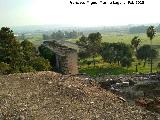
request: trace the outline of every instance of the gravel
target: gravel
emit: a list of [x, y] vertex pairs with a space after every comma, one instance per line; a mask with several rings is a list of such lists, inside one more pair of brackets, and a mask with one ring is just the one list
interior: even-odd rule
[[47, 72], [25, 73], [0, 76], [0, 120], [158, 120], [158, 114], [149, 112], [136, 106], [131, 106], [126, 102], [122, 99], [119, 99], [119, 96], [115, 95], [112, 93], [101, 88], [95, 83], [93, 81], [87, 82], [89, 80], [82, 77], [67, 75], [63, 75], [49, 71], [45, 71]]

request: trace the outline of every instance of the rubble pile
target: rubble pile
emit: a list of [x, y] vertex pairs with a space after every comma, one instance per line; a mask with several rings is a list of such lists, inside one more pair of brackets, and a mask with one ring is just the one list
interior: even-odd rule
[[136, 105], [143, 107], [151, 111], [156, 111], [154, 112], [160, 113], [160, 98], [151, 99], [145, 98], [140, 98], [135, 101]]
[[0, 76], [0, 120], [155, 120], [159, 118], [158, 114], [154, 113], [144, 110], [139, 107], [135, 106], [129, 106], [127, 102], [118, 96], [113, 94], [110, 92], [105, 90], [98, 86], [95, 82], [91, 81], [87, 78], [75, 76], [67, 75], [63, 75], [53, 72], [47, 71], [49, 72], [25, 73]]

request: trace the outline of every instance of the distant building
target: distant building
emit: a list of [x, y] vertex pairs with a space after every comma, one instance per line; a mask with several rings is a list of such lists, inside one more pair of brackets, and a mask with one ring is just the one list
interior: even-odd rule
[[77, 48], [78, 48], [76, 45], [72, 44], [72, 48], [70, 45], [71, 43], [63, 41], [59, 42], [55, 40], [50, 40], [48, 41], [44, 41], [43, 44], [52, 50], [55, 54], [55, 60], [54, 60], [56, 64], [56, 66], [55, 66], [57, 70], [58, 71], [63, 74], [78, 74], [78, 57], [77, 50], [78, 52]]

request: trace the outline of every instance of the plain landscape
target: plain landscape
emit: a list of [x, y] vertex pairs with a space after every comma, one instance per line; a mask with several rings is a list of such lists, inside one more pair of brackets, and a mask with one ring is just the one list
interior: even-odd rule
[[[27, 26], [15, 28], [2, 27], [0, 31], [0, 114], [0, 119], [5, 120], [156, 120], [160, 119], [160, 53], [160, 25], [143, 25], [104, 27], [81, 28], [75, 27], [49, 26]], [[72, 71], [78, 69], [77, 72]]]

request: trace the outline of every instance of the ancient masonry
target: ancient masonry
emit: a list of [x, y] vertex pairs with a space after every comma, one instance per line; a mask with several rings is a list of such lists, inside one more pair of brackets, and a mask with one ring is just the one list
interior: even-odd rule
[[67, 44], [61, 44], [65, 42], [63, 42], [61, 43], [54, 40], [50, 41], [44, 41], [43, 44], [52, 50], [55, 54], [55, 60], [54, 60], [56, 64], [56, 67], [57, 71], [58, 71], [63, 74], [78, 74], [78, 58], [77, 49], [69, 47], [69, 45]]

